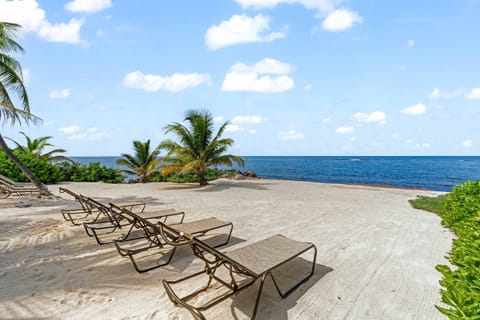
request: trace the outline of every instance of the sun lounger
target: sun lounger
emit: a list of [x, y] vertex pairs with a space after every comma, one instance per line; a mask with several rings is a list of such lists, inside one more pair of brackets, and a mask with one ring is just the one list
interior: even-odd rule
[[[83, 225], [88, 236], [94, 237], [97, 243], [101, 245], [112, 243], [114, 240], [123, 241], [127, 241], [136, 240], [144, 237], [143, 229], [139, 228], [131, 219], [125, 219], [125, 216], [117, 213], [111, 206], [107, 206], [89, 197], [85, 197], [85, 201], [88, 206], [97, 210], [104, 217], [93, 222], [84, 222]], [[183, 221], [184, 216], [184, 212], [177, 211], [172, 209], [167, 209], [148, 212], [144, 212], [143, 207], [141, 211], [136, 213], [145, 219], [152, 219], [156, 221], [169, 218], [177, 218], [178, 221]], [[131, 213], [136, 204], [130, 203], [111, 203], [117, 208], [124, 209], [130, 211]]]
[[[285, 298], [314, 274], [316, 262], [317, 249], [313, 244], [289, 239], [282, 235], [275, 235], [269, 238], [226, 253], [222, 253], [203, 241], [191, 235], [184, 234], [184, 239], [189, 239], [195, 255], [204, 261], [205, 267], [203, 271], [172, 281], [163, 279], [163, 285], [169, 298], [175, 305], [186, 308], [196, 319], [205, 319], [203, 311], [232, 296], [255, 283], [260, 278], [260, 283], [252, 313], [253, 320], [256, 316], [264, 283], [267, 277], [270, 276], [280, 297]], [[281, 266], [286, 264], [308, 251], [313, 251], [313, 257], [310, 272], [286, 291], [280, 289], [278, 281], [274, 277], [274, 271]], [[205, 286], [182, 297], [174, 290], [174, 286], [182, 284], [188, 285], [190, 279], [202, 276], [208, 279]], [[212, 287], [213, 280], [225, 288], [224, 293], [218, 292], [222, 290], [209, 290], [217, 294], [210, 300], [200, 299], [204, 303], [196, 306], [191, 301]], [[223, 265], [226, 269], [223, 276], [218, 276], [217, 272]]]
[[[120, 240], [115, 240], [114, 243], [120, 255], [129, 257], [136, 271], [140, 273], [148, 271], [169, 264], [175, 252], [177, 247], [186, 245], [190, 242], [185, 240], [182, 234], [187, 233], [200, 237], [210, 236], [212, 231], [221, 231], [224, 229], [225, 240], [215, 245], [215, 247], [222, 246], [229, 242], [234, 225], [230, 222], [226, 222], [213, 217], [189, 222], [181, 222], [171, 223], [167, 218], [159, 220], [147, 219], [124, 208], [120, 208], [114, 204], [111, 204], [112, 209], [136, 226], [143, 231], [144, 235], [142, 244], [133, 248], [125, 247], [124, 243]], [[165, 256], [165, 248], [170, 250], [163, 262], [160, 262], [153, 266], [146, 268], [140, 268], [136, 256], [147, 251], [156, 250], [161, 251], [162, 256]]]
[[41, 190], [35, 187], [19, 186], [14, 186], [7, 183], [2, 180], [0, 180], [0, 197], [4, 199], [8, 198], [12, 195], [21, 196], [35, 195], [40, 196], [41, 192]]
[[1, 175], [0, 176], [0, 181], [11, 186], [11, 187], [20, 188], [26, 187], [29, 188], [36, 188], [34, 184], [30, 182], [16, 182], [12, 180], [5, 176]]
[[[60, 187], [59, 190], [60, 193], [66, 193], [71, 196], [79, 203], [80, 207], [62, 209], [60, 210], [62, 215], [65, 220], [70, 222], [75, 225], [80, 225], [87, 221], [91, 223], [96, 222], [102, 218], [105, 220], [105, 214], [99, 210], [94, 206], [89, 205], [87, 201], [87, 197], [83, 196], [72, 191], [66, 188]], [[122, 203], [116, 203], [122, 207], [136, 208], [136, 212], [143, 212], [146, 206], [146, 202], [126, 202]]]

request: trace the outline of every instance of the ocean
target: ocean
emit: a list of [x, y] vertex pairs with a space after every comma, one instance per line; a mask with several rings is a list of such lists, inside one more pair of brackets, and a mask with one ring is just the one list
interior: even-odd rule
[[[255, 172], [259, 177], [277, 179], [333, 183], [380, 185], [410, 188], [417, 188], [441, 191], [450, 191], [453, 186], [467, 181], [480, 179], [480, 157], [471, 156], [457, 157], [411, 157], [359, 156], [355, 157], [333, 156], [245, 156], [245, 167], [236, 169]], [[99, 162], [103, 165], [119, 169], [115, 162], [118, 157], [71, 157], [72, 159], [81, 163]]]

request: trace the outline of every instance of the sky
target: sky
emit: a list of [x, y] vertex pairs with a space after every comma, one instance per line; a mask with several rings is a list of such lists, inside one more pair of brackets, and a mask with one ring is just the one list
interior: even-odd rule
[[208, 109], [214, 117], [216, 128], [228, 120], [225, 136], [236, 141], [228, 152], [241, 156], [412, 155], [480, 155], [480, 41], [480, 0], [409, 1], [350, 0], [134, 0], [0, 0], [0, 21], [18, 22], [23, 28], [17, 39], [26, 52], [15, 56], [21, 63], [32, 112], [44, 121], [38, 125], [17, 125], [3, 124], [0, 130], [4, 136], [23, 142], [22, 131], [32, 138], [52, 136], [51, 144], [67, 150], [67, 156], [118, 156], [122, 153], [131, 153], [133, 140], [150, 141], [155, 145], [172, 136], [164, 134], [165, 125], [174, 122], [182, 122], [188, 110]]

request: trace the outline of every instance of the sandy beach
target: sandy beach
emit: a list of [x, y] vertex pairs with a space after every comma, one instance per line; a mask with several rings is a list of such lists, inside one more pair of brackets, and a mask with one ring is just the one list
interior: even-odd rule
[[[78, 193], [92, 196], [105, 202], [112, 201], [138, 200], [147, 202], [147, 210], [174, 208], [185, 212], [187, 221], [213, 216], [234, 223], [232, 242], [220, 250], [229, 251], [279, 233], [297, 240], [313, 242], [318, 247], [317, 270], [313, 277], [284, 300], [279, 297], [270, 281], [265, 285], [257, 319], [444, 319], [434, 306], [440, 302], [439, 285], [440, 274], [434, 269], [437, 263], [446, 263], [444, 255], [449, 251], [453, 235], [440, 225], [440, 218], [431, 213], [414, 209], [407, 202], [419, 195], [436, 195], [431, 191], [271, 180], [249, 180], [237, 181], [220, 179], [203, 188], [193, 184], [150, 183], [146, 184], [67, 183], [59, 185], [50, 185], [49, 189], [63, 198], [58, 200], [13, 197], [0, 201], [0, 319], [193, 319], [185, 309], [176, 307], [169, 301], [161, 283], [161, 279], [174, 279], [203, 269], [203, 263], [194, 257], [188, 247], [181, 248], [170, 265], [142, 274], [136, 272], [128, 259], [120, 256], [112, 245], [99, 245], [86, 235], [81, 226], [74, 226], [62, 219], [59, 209], [76, 205], [67, 195], [58, 193], [58, 186], [65, 186]], [[252, 311], [257, 284], [204, 312], [207, 319], [249, 319]]]

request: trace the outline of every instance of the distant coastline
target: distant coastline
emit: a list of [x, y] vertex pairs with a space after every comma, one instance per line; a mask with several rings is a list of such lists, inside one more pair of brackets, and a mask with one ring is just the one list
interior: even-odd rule
[[[439, 191], [450, 191], [453, 186], [466, 181], [480, 179], [480, 156], [245, 156], [245, 168], [236, 168], [245, 171], [254, 171], [259, 177], [272, 179], [332, 183], [409, 188]], [[119, 168], [115, 162], [119, 157], [110, 156], [106, 157], [71, 157], [72, 160], [82, 163], [97, 162], [109, 167]]]

